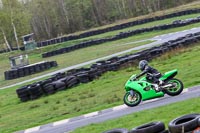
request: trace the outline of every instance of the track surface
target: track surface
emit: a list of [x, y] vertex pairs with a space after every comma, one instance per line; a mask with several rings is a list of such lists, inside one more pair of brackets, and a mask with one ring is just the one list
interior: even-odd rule
[[11, 85], [0, 88], [0, 90], [16, 86], [17, 85], [19, 85], [36, 80], [49, 76], [53, 75], [59, 72], [65, 72], [69, 70], [81, 67], [94, 63], [98, 61], [107, 59], [112, 57], [117, 56], [128, 53], [135, 50], [140, 50], [146, 48], [152, 47], [163, 43], [168, 41], [171, 40], [177, 39], [178, 37], [182, 37], [188, 34], [199, 32], [200, 32], [200, 27], [196, 28], [194, 28], [187, 30], [171, 33], [158, 36], [149, 39], [133, 42], [131, 42], [123, 44], [116, 44], [119, 45], [126, 45], [133, 44], [139, 42], [141, 42], [149, 40], [155, 41], [155, 42], [140, 46], [136, 47], [123, 51], [113, 54], [107, 56], [92, 60], [82, 63], [61, 69], [57, 71], [53, 72], [40, 76], [21, 82]]
[[167, 95], [164, 97], [151, 100], [143, 102], [137, 106], [135, 107], [129, 107], [125, 105], [121, 105], [116, 107], [100, 111], [95, 112], [81, 116], [75, 117], [70, 119], [66, 119], [61, 121], [56, 122], [45, 125], [40, 126], [28, 129], [24, 131], [20, 131], [16, 133], [66, 133], [75, 129], [81, 127], [94, 123], [97, 123], [116, 118], [126, 115], [130, 114], [144, 110], [150, 109], [158, 107], [177, 102], [182, 101], [193, 98], [198, 97], [200, 97], [200, 86], [196, 86], [188, 89], [184, 89], [184, 90], [180, 95], [173, 97], [167, 96]]

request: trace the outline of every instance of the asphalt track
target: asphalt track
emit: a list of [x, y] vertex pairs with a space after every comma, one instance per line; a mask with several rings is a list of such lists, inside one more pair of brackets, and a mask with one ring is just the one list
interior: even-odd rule
[[188, 89], [184, 89], [184, 90], [180, 95], [172, 97], [167, 95], [164, 97], [151, 100], [143, 102], [142, 103], [135, 107], [129, 107], [125, 105], [122, 105], [108, 109], [103, 110], [95, 112], [72, 118], [59, 121], [45, 125], [40, 126], [21, 131], [15, 133], [66, 133], [72, 131], [77, 128], [85, 126], [93, 123], [97, 123], [112, 119], [114, 119], [123, 116], [144, 110], [150, 109], [166, 105], [173, 103], [178, 102], [197, 97], [200, 97], [200, 86], [196, 86]]
[[20, 85], [26, 83], [43, 78], [49, 76], [53, 75], [60, 72], [65, 72], [72, 69], [78, 68], [94, 63], [98, 61], [107, 59], [112, 57], [117, 56], [131, 52], [131, 51], [144, 49], [158, 45], [168, 41], [171, 40], [178, 39], [176, 38], [182, 37], [188, 34], [199, 32], [200, 32], [200, 27], [196, 27], [198, 28], [194, 28], [187, 30], [171, 33], [158, 36], [148, 39], [139, 41], [126, 43], [122, 44], [116, 44], [119, 45], [126, 45], [133, 44], [139, 42], [150, 40], [155, 41], [155, 42], [140, 46], [136, 47], [123, 51], [113, 54], [107, 56], [92, 60], [82, 63], [61, 69], [57, 71], [53, 72], [40, 76], [27, 80], [14, 84], [0, 88], [0, 90], [16, 86], [16, 85]]

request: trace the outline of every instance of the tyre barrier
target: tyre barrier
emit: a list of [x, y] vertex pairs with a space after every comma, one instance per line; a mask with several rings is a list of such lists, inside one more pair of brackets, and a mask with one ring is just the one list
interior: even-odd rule
[[[139, 60], [140, 60], [144, 59], [149, 61], [169, 51], [179, 48], [183, 47], [187, 47], [200, 41], [200, 32], [196, 32], [198, 33], [191, 34], [185, 35], [187, 36], [180, 37], [174, 40], [171, 40], [162, 44], [159, 46], [155, 46], [151, 48], [149, 48], [133, 54], [129, 54], [121, 56], [116, 56], [106, 60], [97, 61], [97, 62], [93, 64], [88, 68], [70, 69], [72, 70], [66, 71], [68, 72], [57, 73], [53, 75], [49, 78], [42, 81], [40, 81], [36, 83], [24, 86], [16, 90], [17, 93], [22, 102], [25, 101], [32, 100], [40, 97], [42, 92], [42, 95], [48, 95], [56, 93], [57, 91], [66, 90], [73, 87], [83, 83], [87, 83], [90, 82], [99, 77], [104, 73], [110, 71], [116, 71], [122, 68], [135, 65], [136, 64], [138, 64]], [[31, 88], [36, 85], [35, 84], [39, 84], [40, 87], [35, 87], [39, 89], [37, 92], [40, 93], [37, 96], [33, 97], [33, 95], [36, 95], [36, 92], [32, 93], [31, 94], [32, 89]], [[12, 70], [12, 76], [16, 76], [17, 77], [18, 72], [15, 71], [17, 70]]]
[[101, 133], [169, 133], [168, 130], [165, 129], [165, 126], [163, 122], [157, 121], [159, 122], [150, 122], [134, 128], [129, 131], [128, 129], [124, 128], [116, 128], [108, 130], [104, 132]]
[[118, 34], [112, 37], [99, 39], [93, 40], [88, 41], [79, 43], [72, 46], [70, 46], [63, 48], [47, 52], [46, 52], [42, 54], [42, 58], [45, 58], [62, 54], [66, 53], [79, 49], [95, 45], [98, 45], [107, 42], [121, 39], [129, 37], [135, 35], [140, 34], [145, 32], [149, 32], [157, 30], [164, 30], [173, 28], [180, 27], [200, 22], [200, 17], [196, 17], [198, 18], [194, 18], [183, 20], [181, 20], [167, 24], [160, 25], [147, 28], [143, 28], [130, 31], [126, 32], [121, 32]]
[[166, 130], [165, 127], [164, 123], [159, 121], [157, 122], [150, 122], [134, 128], [129, 131], [128, 129], [124, 128], [116, 128], [108, 130], [102, 133], [200, 133], [200, 114], [187, 114], [182, 116], [181, 116], [169, 122], [168, 127], [169, 130]]
[[151, 122], [146, 124], [145, 124], [132, 129], [129, 133], [160, 133], [164, 131], [165, 131], [165, 126], [163, 122]]
[[114, 129], [113, 129], [103, 132], [104, 133], [129, 133], [128, 129], [122, 128], [116, 128]]
[[[25, 47], [23, 46], [21, 47], [19, 47], [19, 49], [15, 47], [16, 48], [11, 48], [12, 51], [20, 50], [23, 51], [25, 50]], [[0, 50], [0, 54], [3, 53], [10, 52], [10, 50], [8, 49], [2, 49], [4, 50]]]
[[200, 114], [189, 114], [187, 115], [181, 116], [175, 119], [170, 122], [169, 121], [168, 128], [169, 126], [169, 131], [172, 133], [190, 132], [195, 130], [196, 128], [200, 127], [200, 123], [199, 122], [200, 118]]
[[4, 74], [5, 80], [9, 80], [16, 79], [22, 77], [23, 77], [37, 73], [57, 66], [57, 62], [55, 61], [47, 61], [39, 63], [26, 66], [15, 69], [12, 69], [4, 72]]
[[[117, 30], [120, 30], [125, 28], [132, 27], [134, 26], [143, 24], [160, 20], [162, 20], [179, 16], [187, 15], [192, 14], [200, 13], [200, 9], [189, 9], [181, 11], [180, 11], [173, 13], [167, 14], [165, 15], [152, 17], [138, 20], [133, 21], [120, 24], [108, 27], [101, 29], [94, 30], [82, 33], [78, 35], [72, 35], [56, 38], [44, 41], [38, 42], [37, 41], [37, 45], [38, 47], [42, 47], [55, 44], [64, 42], [72, 40], [79, 39], [96, 35]], [[178, 22], [180, 21], [176, 21], [174, 23]]]
[[[117, 30], [119, 30], [130, 27], [138, 25], [143, 24], [160, 20], [162, 20], [179, 16], [187, 15], [192, 14], [200, 13], [200, 9], [188, 9], [186, 10], [180, 11], [173, 13], [168, 14], [160, 16], [156, 16], [154, 17], [137, 20], [129, 22], [116, 25], [101, 29], [94, 30], [82, 33], [78, 35], [73, 35], [65, 36], [57, 38], [54, 38], [49, 40], [37, 42], [37, 47], [42, 47], [55, 44], [60, 43], [77, 39], [79, 39], [96, 35]], [[1, 53], [10, 52], [10, 50], [8, 49], [3, 49], [5, 50], [0, 50], [0, 55]], [[25, 50], [24, 46], [20, 47], [20, 50]], [[18, 48], [12, 48], [12, 50], [18, 50]], [[110, 38], [110, 40], [115, 40], [115, 38]], [[176, 23], [176, 22], [177, 21], [173, 22]], [[86, 43], [85, 45], [87, 45]], [[68, 50], [67, 48], [66, 50]]]

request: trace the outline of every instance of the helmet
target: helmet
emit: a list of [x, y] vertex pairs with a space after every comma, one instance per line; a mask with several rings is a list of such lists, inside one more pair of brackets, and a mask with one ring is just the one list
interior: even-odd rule
[[142, 72], [147, 64], [148, 66], [148, 62], [145, 60], [141, 60], [139, 63], [139, 68]]

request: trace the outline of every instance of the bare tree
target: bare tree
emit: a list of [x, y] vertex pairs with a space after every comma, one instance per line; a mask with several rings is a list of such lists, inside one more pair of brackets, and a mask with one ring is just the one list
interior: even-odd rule
[[[27, 6], [27, 10], [31, 17], [29, 19], [31, 25], [31, 29], [39, 40], [44, 40], [64, 34], [67, 34], [86, 29], [102, 25], [111, 23], [117, 20], [127, 18], [134, 17], [140, 15], [147, 14], [147, 13], [168, 8], [175, 6], [179, 3], [184, 4], [190, 0], [175, 0], [177, 1], [171, 0], [31, 0], [23, 4]], [[16, 14], [15, 9], [12, 8], [11, 13], [11, 23], [12, 29], [14, 36], [8, 35], [7, 37], [9, 41], [15, 37], [15, 41], [16, 41], [18, 46], [19, 46], [17, 37], [22, 33], [16, 20]], [[12, 4], [12, 7], [16, 7], [13, 5], [13, 1], [18, 1], [16, 0], [9, 0]], [[8, 0], [1, 0], [4, 2]], [[9, 33], [6, 30], [5, 33]]]
[[20, 49], [18, 38], [15, 24], [14, 23], [13, 16], [13, 12], [11, 2], [10, 0], [8, 1], [9, 5], [10, 13], [10, 18], [13, 29], [14, 35], [16, 42], [18, 50]]
[[3, 44], [7, 44], [6, 45], [10, 52], [11, 51], [12, 51], [11, 47], [8, 42], [7, 39], [7, 38], [4, 31], [2, 27], [0, 27], [1, 30], [4, 38], [5, 43]]

